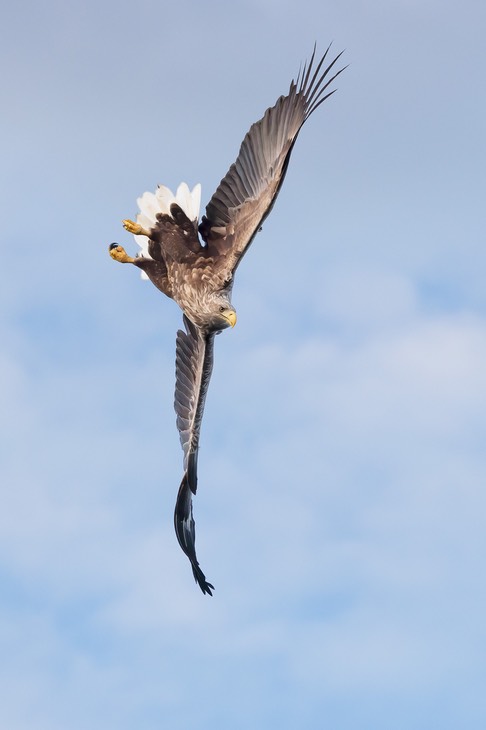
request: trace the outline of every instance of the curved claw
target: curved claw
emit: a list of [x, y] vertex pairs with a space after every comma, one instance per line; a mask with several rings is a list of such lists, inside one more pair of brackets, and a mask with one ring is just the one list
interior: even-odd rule
[[150, 238], [150, 232], [145, 229], [139, 224], [129, 219], [124, 219], [122, 222], [123, 226], [126, 230], [134, 235], [143, 235]]
[[117, 261], [121, 263], [134, 263], [135, 259], [128, 255], [123, 247], [116, 243], [112, 243], [109, 247], [109, 253], [112, 258]]

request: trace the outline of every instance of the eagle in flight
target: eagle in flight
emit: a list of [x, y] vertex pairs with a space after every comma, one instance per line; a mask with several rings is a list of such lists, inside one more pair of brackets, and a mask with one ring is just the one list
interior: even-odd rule
[[124, 228], [134, 236], [142, 251], [133, 259], [117, 242], [110, 245], [109, 252], [114, 260], [135, 265], [161, 291], [179, 305], [183, 312], [184, 331], [177, 331], [175, 403], [176, 420], [183, 452], [184, 473], [178, 492], [174, 517], [175, 530], [180, 546], [190, 561], [195, 579], [204, 594], [212, 595], [213, 585], [207, 581], [196, 557], [192, 496], [196, 494], [198, 447], [205, 400], [212, 371], [214, 339], [222, 330], [236, 324], [236, 313], [231, 301], [235, 271], [274, 204], [285, 176], [294, 144], [305, 121], [334, 91], [327, 88], [344, 69], [334, 70], [341, 53], [326, 64], [329, 48], [316, 65], [314, 49], [310, 62], [301, 69], [296, 81], [291, 82], [288, 94], [279, 98], [275, 105], [267, 110], [261, 120], [252, 125], [244, 139], [236, 160], [218, 186], [199, 223], [200, 184], [191, 191], [185, 183], [180, 184], [175, 195], [165, 186], [160, 185], [155, 193], [146, 192], [137, 200], [140, 210], [136, 222], [123, 220]]

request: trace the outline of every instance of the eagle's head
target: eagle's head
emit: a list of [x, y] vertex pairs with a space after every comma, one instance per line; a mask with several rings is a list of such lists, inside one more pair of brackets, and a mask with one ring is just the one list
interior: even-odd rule
[[228, 293], [224, 290], [219, 292], [206, 292], [199, 300], [194, 310], [190, 312], [186, 311], [190, 319], [198, 326], [208, 332], [218, 332], [229, 327], [234, 327], [237, 320], [236, 312], [230, 301]]
[[226, 306], [222, 304], [218, 306], [216, 313], [212, 314], [211, 321], [212, 327], [218, 331], [220, 331], [230, 326], [234, 327], [237, 320], [236, 310], [230, 305]]

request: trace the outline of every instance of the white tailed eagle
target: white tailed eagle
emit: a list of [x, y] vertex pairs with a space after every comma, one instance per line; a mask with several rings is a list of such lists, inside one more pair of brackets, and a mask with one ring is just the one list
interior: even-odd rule
[[195, 548], [195, 526], [192, 509], [192, 495], [196, 495], [198, 446], [205, 400], [212, 370], [214, 337], [224, 329], [236, 324], [236, 311], [230, 303], [235, 271], [263, 222], [270, 212], [283, 182], [292, 150], [300, 130], [306, 120], [334, 91], [328, 91], [328, 87], [343, 69], [332, 72], [341, 53], [326, 66], [328, 49], [318, 64], [314, 66], [315, 48], [310, 60], [291, 84], [287, 96], [281, 96], [273, 107], [268, 109], [261, 120], [252, 125], [244, 139], [237, 158], [221, 182], [206, 208], [206, 214], [199, 223], [200, 185], [191, 192], [185, 183], [180, 184], [175, 196], [167, 187], [159, 186], [155, 194], [147, 192], [137, 201], [140, 209], [136, 222], [123, 220], [124, 228], [133, 234], [142, 251], [133, 259], [118, 243], [112, 243], [108, 251], [114, 260], [137, 265], [159, 290], [176, 301], [182, 310], [185, 331], [177, 331], [175, 410], [184, 458], [184, 473], [177, 497], [174, 520], [178, 542], [191, 563], [194, 576], [203, 593], [211, 595], [214, 588], [207, 580], [198, 563]]

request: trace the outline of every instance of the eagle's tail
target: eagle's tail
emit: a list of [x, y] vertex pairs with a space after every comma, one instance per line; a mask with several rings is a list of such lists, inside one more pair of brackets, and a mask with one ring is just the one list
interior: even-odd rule
[[213, 585], [207, 582], [205, 576], [200, 567], [196, 556], [195, 545], [195, 523], [193, 518], [192, 505], [192, 493], [188, 481], [188, 476], [186, 471], [182, 480], [179, 490], [176, 503], [174, 515], [174, 522], [175, 530], [180, 546], [191, 562], [194, 578], [204, 594], [208, 594], [212, 596]]

